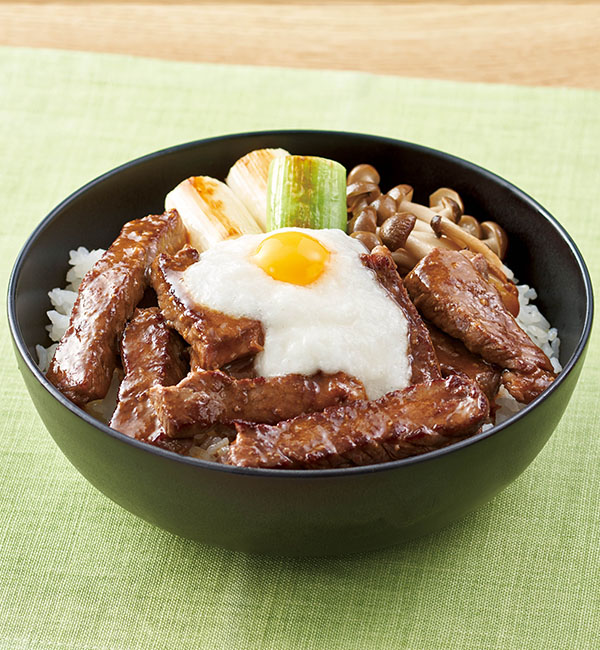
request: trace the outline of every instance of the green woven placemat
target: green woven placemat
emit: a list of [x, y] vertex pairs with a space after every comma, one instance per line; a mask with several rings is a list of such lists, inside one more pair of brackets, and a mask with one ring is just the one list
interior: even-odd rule
[[[598, 340], [593, 340], [578, 388], [557, 431], [531, 467], [489, 505], [442, 532], [387, 551], [338, 559], [277, 559], [237, 554], [177, 538], [133, 517], [94, 490], [61, 455], [35, 413], [17, 371], [3, 317], [0, 344], [0, 649], [99, 650], [222, 648], [402, 648], [428, 650], [478, 648], [600, 648], [600, 451], [598, 395]], [[595, 277], [600, 269], [600, 145], [600, 92], [449, 83], [343, 73], [171, 63], [125, 57], [0, 48], [0, 272], [5, 287], [12, 263], [29, 232], [56, 203], [88, 180], [122, 162], [169, 145], [223, 133], [272, 128], [316, 128], [360, 131], [397, 137], [445, 150], [480, 164], [509, 179], [539, 200], [564, 224], [579, 245]]]

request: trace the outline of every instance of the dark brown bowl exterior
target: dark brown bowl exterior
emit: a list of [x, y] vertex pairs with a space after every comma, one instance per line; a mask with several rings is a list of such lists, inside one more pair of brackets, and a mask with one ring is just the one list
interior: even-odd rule
[[[35, 406], [51, 435], [69, 460], [101, 492], [131, 512], [160, 527], [198, 541], [242, 551], [294, 556], [343, 554], [381, 548], [437, 530], [482, 505], [517, 477], [539, 453], [563, 414], [579, 376], [591, 328], [593, 305], [591, 282], [582, 257], [565, 231], [541, 206], [506, 181], [478, 167], [447, 154], [400, 141], [359, 134], [310, 131], [283, 131], [233, 135], [185, 144], [135, 160], [93, 181], [58, 206], [30, 237], [15, 264], [8, 294], [9, 321], [18, 364]], [[441, 186], [453, 187], [462, 195], [471, 214], [496, 220], [508, 231], [511, 244], [507, 263], [522, 281], [534, 285], [540, 296], [538, 306], [560, 332], [563, 372], [553, 386], [514, 418], [495, 429], [448, 448], [411, 459], [362, 468], [310, 471], [286, 471], [233, 468], [179, 456], [131, 439], [99, 423], [62, 396], [36, 368], [34, 346], [44, 342], [48, 289], [64, 284], [69, 249], [79, 246], [107, 247], [127, 220], [162, 211], [164, 195], [186, 176], [204, 174], [223, 179], [234, 161], [249, 151], [264, 147], [283, 147], [294, 153], [320, 155], [338, 160], [348, 168], [367, 161], [380, 170], [383, 188], [404, 182], [414, 185], [416, 201], [426, 201], [429, 193]]]

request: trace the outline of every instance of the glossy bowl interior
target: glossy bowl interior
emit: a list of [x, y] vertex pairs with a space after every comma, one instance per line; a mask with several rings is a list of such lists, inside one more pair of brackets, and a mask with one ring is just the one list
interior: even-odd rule
[[[400, 141], [350, 133], [306, 131], [283, 131], [234, 135], [195, 142], [161, 151], [123, 165], [86, 185], [52, 211], [29, 238], [15, 264], [8, 292], [9, 319], [18, 364], [35, 406], [51, 435], [74, 466], [105, 495], [145, 520], [188, 538], [237, 550], [284, 555], [340, 554], [384, 547], [439, 529], [489, 500], [527, 467], [549, 438], [566, 407], [581, 370], [592, 321], [592, 295], [590, 279], [580, 254], [566, 232], [540, 205], [506, 181], [474, 165], [444, 153]], [[509, 422], [453, 446], [417, 457], [369, 467], [311, 471], [285, 471], [233, 468], [179, 456], [131, 439], [99, 423], [64, 398], [42, 375], [35, 364], [35, 344], [47, 345], [45, 312], [50, 308], [47, 291], [64, 283], [69, 250], [82, 245], [91, 248], [109, 246], [125, 221], [162, 211], [165, 194], [189, 175], [210, 175], [223, 180], [233, 162], [246, 153], [261, 147], [283, 147], [294, 153], [330, 157], [350, 168], [363, 161], [374, 165], [381, 173], [383, 189], [404, 181], [414, 186], [416, 202], [426, 202], [429, 193], [441, 186], [453, 187], [463, 197], [468, 213], [499, 222], [507, 231], [511, 242], [507, 262], [520, 280], [537, 288], [539, 309], [560, 332], [563, 372], [553, 386]]]

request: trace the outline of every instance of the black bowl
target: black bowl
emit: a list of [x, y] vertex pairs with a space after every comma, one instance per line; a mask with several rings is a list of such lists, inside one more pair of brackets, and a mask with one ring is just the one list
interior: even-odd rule
[[[391, 139], [347, 133], [304, 131], [285, 131], [233, 135], [190, 143], [164, 150], [123, 165], [86, 185], [51, 212], [30, 237], [16, 261], [8, 291], [8, 313], [18, 364], [33, 401], [50, 434], [73, 465], [104, 494], [128, 510], [150, 522], [185, 537], [237, 550], [284, 555], [342, 554], [387, 546], [439, 529], [488, 501], [522, 472], [541, 450], [562, 416], [580, 374], [591, 327], [593, 303], [591, 284], [583, 259], [567, 233], [540, 205], [508, 182], [468, 162], [437, 151]], [[307, 471], [285, 471], [229, 467], [180, 456], [131, 439], [99, 423], [60, 394], [36, 367], [34, 345], [46, 343], [47, 290], [64, 284], [69, 249], [79, 246], [108, 247], [125, 221], [162, 211], [165, 194], [186, 176], [204, 174], [223, 179], [236, 159], [255, 148], [282, 147], [294, 153], [320, 155], [340, 161], [348, 169], [361, 162], [370, 162], [381, 172], [383, 188], [405, 181], [415, 187], [415, 200], [425, 202], [429, 193], [441, 185], [455, 188], [464, 199], [469, 213], [498, 221], [510, 235], [510, 254], [507, 262], [519, 279], [537, 288], [540, 309], [560, 332], [563, 372], [550, 388], [515, 417], [500, 426], [455, 445], [414, 458], [368, 467]]]

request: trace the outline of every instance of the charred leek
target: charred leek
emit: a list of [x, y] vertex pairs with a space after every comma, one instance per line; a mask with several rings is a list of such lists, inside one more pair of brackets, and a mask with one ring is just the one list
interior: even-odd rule
[[231, 168], [226, 179], [227, 184], [239, 198], [262, 229], [267, 230], [267, 187], [270, 164], [275, 158], [290, 155], [285, 149], [261, 149], [250, 152], [238, 160]]
[[341, 164], [324, 158], [309, 156], [286, 156], [276, 158], [271, 162], [267, 195], [267, 229], [272, 230], [285, 227], [295, 227], [319, 229], [326, 228], [338, 228], [345, 231], [347, 223], [346, 196], [346, 170]]
[[200, 251], [207, 249], [219, 241], [244, 234], [257, 234], [263, 232], [249, 212], [228, 186], [213, 178], [205, 176], [189, 177], [175, 187], [165, 198], [165, 210], [176, 209], [180, 216], [188, 232], [190, 244]]

